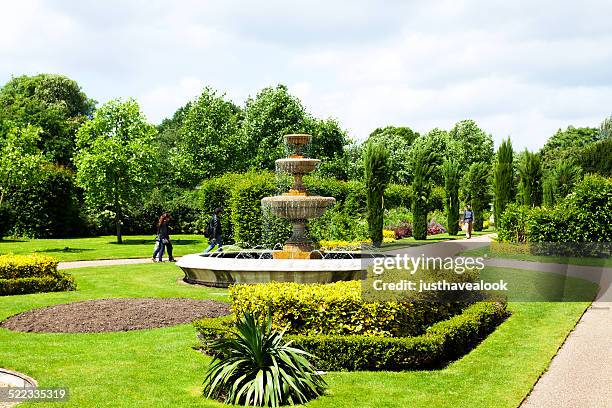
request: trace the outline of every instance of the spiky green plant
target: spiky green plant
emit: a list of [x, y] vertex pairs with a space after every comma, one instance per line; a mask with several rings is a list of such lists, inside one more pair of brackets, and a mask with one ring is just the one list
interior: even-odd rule
[[445, 190], [445, 209], [447, 217], [447, 230], [450, 235], [457, 235], [459, 227], [459, 191], [460, 181], [459, 164], [456, 160], [450, 159], [446, 159], [441, 167], [444, 178]]
[[523, 205], [533, 207], [541, 205], [542, 195], [542, 173], [540, 155], [537, 153], [532, 153], [526, 150], [525, 150], [519, 163], [518, 169], [520, 180], [519, 186], [520, 200]]
[[494, 196], [493, 200], [494, 208], [494, 216], [496, 223], [501, 217], [507, 205], [515, 199], [515, 176], [513, 164], [513, 150], [510, 137], [502, 142], [498, 149], [493, 171], [493, 186]]
[[364, 154], [364, 170], [366, 193], [367, 220], [368, 222], [369, 236], [372, 241], [374, 246], [380, 246], [383, 239], [383, 227], [384, 205], [383, 196], [390, 179], [390, 174], [388, 166], [389, 158], [389, 152], [382, 143], [371, 142], [367, 144]]
[[265, 317], [259, 321], [251, 314], [247, 313], [236, 322], [234, 334], [215, 341], [210, 347], [215, 357], [207, 371], [204, 382], [204, 394], [209, 398], [221, 400], [228, 404], [276, 407], [289, 404], [302, 404], [321, 395], [326, 387], [325, 381], [308, 360], [312, 355], [298, 348], [291, 346], [291, 342], [285, 342], [283, 338], [285, 331], [272, 330], [272, 316]]

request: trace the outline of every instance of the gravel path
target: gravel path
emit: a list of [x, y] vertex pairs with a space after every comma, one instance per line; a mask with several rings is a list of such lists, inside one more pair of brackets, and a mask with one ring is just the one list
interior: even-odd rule
[[[124, 265], [135, 264], [154, 263], [150, 258], [134, 258], [132, 259], [118, 259], [100, 260], [78, 261], [69, 261], [59, 262], [58, 269], [70, 269], [87, 267], [100, 266], [105, 266]], [[175, 259], [180, 259], [180, 256]]]

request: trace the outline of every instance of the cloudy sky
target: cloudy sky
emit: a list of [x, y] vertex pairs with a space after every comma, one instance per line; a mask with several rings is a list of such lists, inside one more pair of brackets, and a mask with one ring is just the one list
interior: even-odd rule
[[89, 96], [101, 102], [117, 97], [136, 97], [150, 121], [159, 122], [209, 85], [224, 92], [238, 104], [265, 86], [283, 83], [302, 99], [308, 110], [319, 117], [335, 116], [356, 140], [364, 139], [376, 126], [405, 125], [422, 132], [435, 127], [450, 128], [458, 119], [473, 118], [498, 141], [509, 135], [517, 147], [539, 148], [560, 126], [596, 126], [612, 112], [612, 1], [595, 1], [345, 1], [232, 1], [177, 0], [171, 1], [51, 1], [21, 0], [3, 3], [0, 14], [0, 83], [15, 75], [49, 72], [65, 74], [78, 81]]

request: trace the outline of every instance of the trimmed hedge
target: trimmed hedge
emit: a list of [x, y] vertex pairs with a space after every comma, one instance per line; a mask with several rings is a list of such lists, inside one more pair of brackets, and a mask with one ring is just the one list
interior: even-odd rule
[[[440, 368], [470, 351], [510, 315], [504, 302], [478, 302], [465, 309], [461, 314], [435, 324], [428, 328], [424, 334], [413, 337], [391, 337], [352, 335], [345, 336], [329, 335], [286, 335], [287, 340], [291, 340], [299, 347], [316, 356], [316, 367], [321, 370], [338, 371], [386, 370], [393, 371]], [[193, 323], [196, 329], [205, 351], [210, 352], [208, 344], [222, 336], [231, 336], [232, 315], [219, 318], [204, 319]]]
[[54, 258], [43, 255], [10, 255], [0, 255], [0, 295], [11, 295], [42, 292], [75, 290], [76, 288], [73, 277], [57, 270], [58, 261]]
[[459, 313], [464, 305], [450, 302], [363, 302], [360, 280], [326, 284], [306, 284], [271, 282], [257, 285], [233, 285], [228, 289], [232, 302], [232, 310], [237, 316], [247, 312], [260, 316], [272, 311], [273, 326], [278, 329], [287, 328], [289, 334], [362, 335], [411, 336], [423, 333], [431, 324]]
[[509, 204], [500, 219], [497, 228], [498, 235], [501, 241], [520, 243], [524, 242], [543, 243], [576, 243], [581, 242], [592, 243], [596, 242], [605, 243], [612, 242], [612, 178], [607, 178], [595, 175], [588, 175], [579, 183], [575, 186], [574, 191], [553, 208], [532, 208], [522, 207], [515, 204]]

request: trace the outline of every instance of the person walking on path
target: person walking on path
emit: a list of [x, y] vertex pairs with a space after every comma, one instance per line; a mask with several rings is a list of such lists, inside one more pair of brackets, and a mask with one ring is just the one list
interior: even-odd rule
[[202, 253], [209, 253], [217, 244], [218, 248], [217, 251], [222, 252], [222, 228], [221, 219], [223, 211], [221, 208], [216, 208], [214, 213], [206, 228], [205, 233], [205, 237], [209, 238], [209, 247]]
[[474, 216], [474, 214], [472, 210], [470, 205], [467, 205], [464, 211], [463, 218], [463, 222], [468, 225], [467, 226], [467, 238], [470, 239], [472, 235], [472, 228]]
[[171, 262], [175, 262], [173, 255], [173, 248], [169, 233], [170, 228], [168, 224], [172, 218], [170, 214], [164, 213], [160, 218], [158, 224], [158, 235], [160, 242], [159, 255], [158, 261], [162, 263], [164, 250], [166, 249], [168, 254], [169, 260]]
[[[155, 238], [155, 244], [153, 253], [152, 257], [152, 261], [156, 263], [156, 259], [160, 252], [162, 248], [161, 247], [161, 241], [159, 235], [159, 230]], [[159, 227], [159, 222], [158, 225]], [[162, 255], [163, 257], [163, 252]]]

